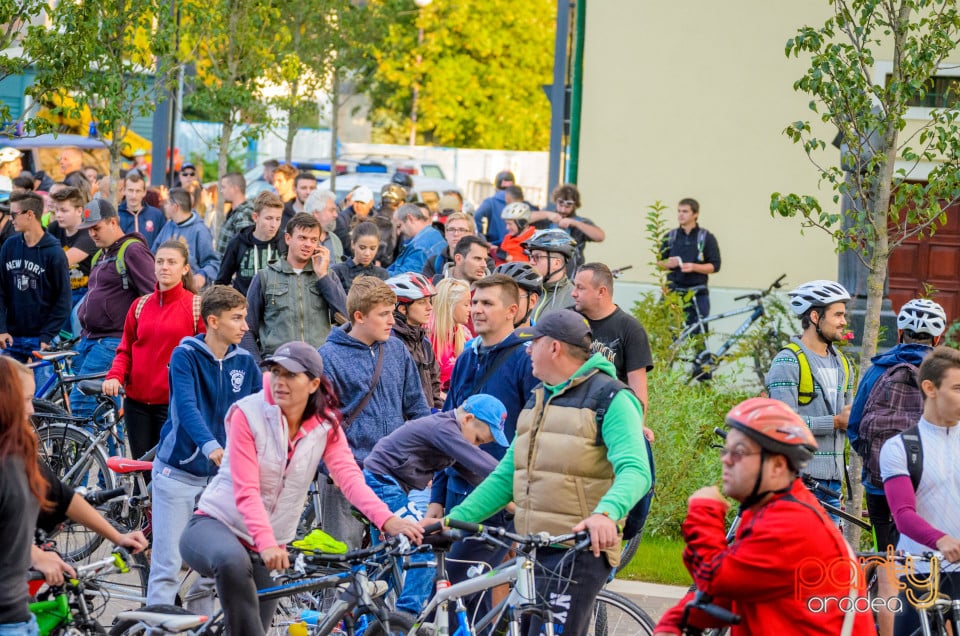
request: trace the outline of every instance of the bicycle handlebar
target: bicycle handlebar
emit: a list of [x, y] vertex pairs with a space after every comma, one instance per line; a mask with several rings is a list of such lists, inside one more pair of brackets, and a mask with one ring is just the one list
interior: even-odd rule
[[443, 522], [446, 526], [476, 535], [506, 539], [526, 546], [541, 547], [575, 541], [574, 549], [581, 550], [590, 545], [590, 534], [585, 531], [552, 536], [547, 533], [542, 533], [526, 535], [521, 535], [509, 532], [503, 528], [497, 527], [490, 527], [458, 520], [447, 517]]
[[803, 475], [802, 478], [804, 484], [810, 491], [817, 491], [829, 497], [837, 499], [841, 498], [841, 493], [824, 486], [816, 479], [809, 475]]
[[703, 592], [698, 590], [695, 595], [693, 600], [688, 603], [687, 607], [702, 611], [717, 620], [730, 625], [738, 625], [741, 621], [741, 617], [727, 609], [712, 603], [712, 597]]
[[93, 506], [98, 506], [111, 500], [126, 494], [125, 487], [113, 488], [115, 489], [93, 491], [84, 495], [84, 499]]
[[611, 274], [613, 278], [619, 278], [624, 272], [633, 268], [633, 265], [627, 265], [611, 270]]

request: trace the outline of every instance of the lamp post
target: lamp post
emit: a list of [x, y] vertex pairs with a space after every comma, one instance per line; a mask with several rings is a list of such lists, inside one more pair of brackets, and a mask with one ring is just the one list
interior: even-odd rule
[[[411, 124], [409, 142], [411, 147], [416, 145], [417, 113], [417, 108], [420, 80], [420, 68], [422, 61], [422, 55], [421, 51], [424, 38], [424, 30], [420, 20], [421, 16], [418, 10], [417, 21], [418, 25], [417, 44], [417, 53], [415, 62], [416, 74], [415, 80], [413, 85], [411, 115]], [[421, 9], [431, 4], [432, 0], [414, 0], [414, 4]]]

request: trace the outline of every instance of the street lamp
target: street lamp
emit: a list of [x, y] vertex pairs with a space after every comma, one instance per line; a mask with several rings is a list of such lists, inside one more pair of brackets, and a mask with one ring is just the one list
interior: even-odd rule
[[[424, 36], [424, 32], [418, 11], [417, 19], [418, 27], [417, 52], [415, 64], [416, 70], [415, 80], [413, 86], [411, 114], [411, 125], [409, 143], [411, 147], [416, 145], [417, 111], [417, 107], [420, 79], [420, 68], [422, 60], [422, 56], [421, 52]], [[432, 0], [414, 0], [414, 3], [420, 10], [431, 4]]]

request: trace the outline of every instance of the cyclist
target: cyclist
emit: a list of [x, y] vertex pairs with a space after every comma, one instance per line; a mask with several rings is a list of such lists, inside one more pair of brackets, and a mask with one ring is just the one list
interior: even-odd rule
[[[278, 601], [257, 602], [256, 588], [272, 586], [271, 570], [283, 570], [291, 565], [284, 545], [293, 540], [309, 486], [322, 459], [347, 499], [388, 535], [402, 533], [419, 543], [422, 533], [418, 524], [395, 517], [368, 487], [348, 445], [341, 423], [336, 395], [330, 382], [325, 378], [322, 359], [314, 347], [302, 341], [282, 344], [264, 363], [267, 370], [262, 391], [242, 399], [231, 407], [226, 418], [230, 432], [220, 470], [203, 493], [197, 508], [181, 538], [179, 547], [184, 560], [202, 576], [214, 577], [228, 632], [233, 636], [260, 635], [269, 627]], [[251, 551], [260, 557], [251, 559]]]
[[[549, 314], [531, 328], [523, 327], [514, 332], [517, 339], [532, 342], [526, 350], [539, 384], [534, 388], [517, 421], [516, 436], [495, 470], [460, 504], [449, 512], [449, 518], [479, 522], [516, 501], [516, 532], [561, 534], [573, 531], [590, 531], [592, 550], [569, 556], [564, 548], [537, 550], [537, 561], [549, 571], [562, 571], [565, 576], [537, 579], [545, 588], [536, 590], [539, 598], [547, 598], [564, 635], [585, 635], [594, 613], [590, 611], [613, 566], [618, 565], [622, 538], [618, 523], [651, 488], [651, 476], [646, 453], [635, 441], [642, 436], [643, 410], [635, 396], [615, 378], [615, 367], [600, 354], [589, 353], [593, 338], [586, 320], [574, 311], [560, 310]], [[539, 634], [538, 618], [534, 618], [529, 633]], [[599, 412], [605, 398], [604, 415]]]
[[433, 319], [432, 298], [437, 294], [434, 286], [422, 274], [411, 272], [389, 278], [386, 282], [397, 298], [394, 314], [393, 334], [403, 342], [417, 366], [422, 387], [428, 406], [436, 410], [442, 409], [443, 401], [440, 386], [439, 365], [428, 335], [429, 326]]
[[501, 262], [525, 262], [529, 260], [522, 245], [526, 241], [533, 237], [536, 228], [530, 225], [531, 209], [525, 202], [515, 202], [507, 205], [500, 214], [507, 232], [500, 245], [496, 255]]
[[469, 283], [458, 279], [445, 279], [436, 284], [437, 295], [434, 301], [434, 316], [431, 342], [439, 364], [441, 388], [444, 392], [449, 390], [451, 374], [456, 360], [463, 351], [467, 342], [472, 339], [473, 335], [468, 328], [471, 300]]
[[[908, 451], [907, 431], [892, 437], [883, 445], [880, 455], [880, 468], [885, 492], [900, 535], [896, 549], [917, 555], [934, 548], [942, 553], [947, 562], [940, 565], [940, 592], [953, 599], [960, 598], [960, 515], [957, 508], [957, 493], [960, 486], [960, 472], [957, 467], [960, 456], [960, 438], [957, 434], [957, 425], [960, 420], [960, 351], [947, 347], [938, 347], [925, 357], [919, 368], [919, 383], [924, 395], [923, 413], [915, 429], [909, 429], [917, 438]], [[896, 616], [894, 634], [913, 634], [919, 624], [917, 614], [904, 589], [899, 596], [903, 610]], [[923, 597], [930, 588], [918, 592], [915, 585], [929, 578], [929, 564], [919, 560], [914, 562], [910, 578], [900, 580], [910, 583], [913, 599]], [[953, 634], [957, 633], [958, 625], [953, 624]]]
[[[733, 634], [789, 634], [793, 636], [828, 634], [851, 634], [863, 636], [876, 634], [871, 611], [841, 610], [841, 600], [866, 602], [864, 582], [847, 542], [797, 475], [817, 451], [817, 442], [803, 419], [781, 402], [767, 398], [750, 398], [735, 406], [726, 416], [726, 443], [721, 452], [723, 496], [716, 486], [703, 487], [690, 495], [687, 516], [682, 528], [687, 546], [682, 557], [697, 589], [713, 598], [713, 603], [732, 609], [743, 621], [732, 629]], [[655, 630], [656, 635], [681, 634], [684, 608], [694, 595], [692, 591], [662, 617]], [[728, 543], [725, 527], [728, 505], [723, 495], [738, 501], [741, 520], [734, 539]], [[692, 627], [703, 628], [718, 625], [712, 618], [693, 610], [687, 623]], [[817, 572], [834, 572], [817, 583]]]
[[446, 266], [453, 263], [455, 249], [458, 242], [464, 237], [477, 234], [474, 219], [471, 215], [460, 212], [454, 212], [447, 216], [442, 230], [447, 244], [446, 248], [438, 255], [426, 262], [422, 273], [432, 280], [436, 275], [444, 272]]
[[[796, 411], [808, 425], [816, 438], [819, 450], [805, 471], [827, 488], [839, 492], [844, 471], [844, 440], [853, 397], [854, 379], [850, 366], [843, 354], [835, 349], [834, 344], [841, 341], [846, 330], [846, 304], [851, 297], [843, 286], [833, 281], [815, 280], [803, 284], [788, 293], [791, 308], [801, 319], [802, 335], [791, 339], [790, 343], [776, 355], [764, 380], [769, 397], [780, 400]], [[839, 499], [819, 491], [815, 494], [823, 502], [839, 508]]]
[[576, 243], [565, 231], [557, 229], [538, 230], [531, 239], [522, 244], [530, 256], [530, 262], [543, 278], [544, 292], [534, 309], [532, 320], [534, 324], [548, 313], [573, 306], [573, 284], [566, 274], [566, 264], [573, 257]]
[[513, 279], [517, 284], [520, 290], [520, 304], [517, 316], [514, 321], [514, 327], [529, 326], [532, 313], [540, 298], [543, 294], [543, 278], [535, 268], [527, 262], [513, 262], [502, 264], [496, 267], [493, 273], [506, 275]]

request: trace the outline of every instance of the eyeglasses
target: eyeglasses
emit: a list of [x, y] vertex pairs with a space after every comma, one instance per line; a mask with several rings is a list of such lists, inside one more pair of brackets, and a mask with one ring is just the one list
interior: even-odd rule
[[450, 234], [455, 234], [459, 235], [462, 234], [466, 234], [471, 231], [467, 228], [445, 227], [445, 233]]
[[559, 258], [552, 254], [546, 254], [542, 255], [530, 255], [529, 258], [532, 263], [544, 261], [554, 257]]
[[196, 176], [196, 172], [190, 171], [181, 171], [181, 176]]
[[28, 210], [24, 210], [26, 211], [21, 211], [17, 212], [11, 211], [9, 213], [11, 217], [15, 217], [26, 214], [30, 211]]
[[728, 455], [731, 457], [731, 464], [738, 464], [744, 457], [761, 454], [763, 450], [755, 451], [749, 451], [745, 450], [741, 447], [729, 448], [723, 446], [715, 445], [714, 448], [718, 449], [719, 455], [721, 460], [725, 459]]
[[556, 203], [557, 206], [571, 207], [575, 205], [575, 201], [571, 200], [557, 200]]

